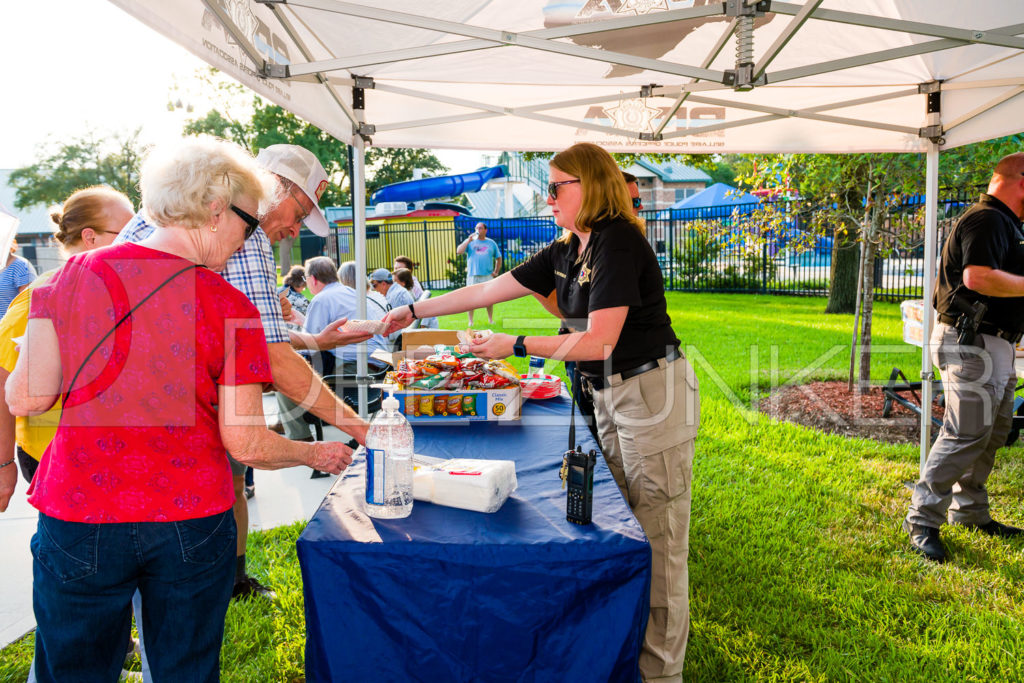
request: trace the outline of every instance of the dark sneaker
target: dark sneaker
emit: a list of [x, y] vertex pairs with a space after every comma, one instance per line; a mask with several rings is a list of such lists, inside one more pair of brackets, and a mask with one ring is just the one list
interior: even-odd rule
[[254, 485], [248, 485], [244, 487], [244, 494], [246, 499], [252, 499], [255, 494], [255, 489]]
[[939, 537], [939, 529], [910, 523], [904, 519], [903, 528], [907, 533], [913, 550], [927, 559], [939, 563], [944, 563], [948, 557], [947, 552]]
[[964, 525], [966, 528], [976, 530], [989, 536], [1004, 538], [1010, 538], [1018, 536], [1024, 533], [1022, 529], [1000, 523], [991, 519], [988, 523], [981, 525]]
[[251, 576], [246, 576], [242, 579], [236, 582], [232, 594], [232, 598], [247, 599], [255, 596], [259, 596], [271, 600], [276, 599], [276, 593]]

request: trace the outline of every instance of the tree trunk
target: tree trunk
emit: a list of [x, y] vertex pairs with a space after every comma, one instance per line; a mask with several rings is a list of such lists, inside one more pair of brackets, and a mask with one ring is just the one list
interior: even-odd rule
[[866, 393], [869, 388], [871, 363], [871, 338], [874, 289], [874, 262], [876, 250], [873, 241], [867, 240], [864, 246], [864, 257], [862, 294], [862, 311], [860, 345], [860, 361], [858, 393]]
[[867, 223], [864, 237], [862, 299], [862, 323], [859, 383], [860, 387], [859, 393], [864, 393], [869, 389], [871, 364], [871, 336], [875, 278], [875, 258], [877, 249], [876, 240], [881, 231], [887, 216], [884, 200], [877, 192], [869, 206], [870, 219]]
[[860, 226], [854, 221], [848, 221], [845, 234], [836, 234], [833, 243], [830, 271], [830, 283], [828, 300], [825, 313], [840, 313], [851, 314], [855, 312], [859, 257]]

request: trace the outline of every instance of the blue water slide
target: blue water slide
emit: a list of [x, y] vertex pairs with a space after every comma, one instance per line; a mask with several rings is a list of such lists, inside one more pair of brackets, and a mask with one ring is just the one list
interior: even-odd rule
[[371, 196], [371, 205], [386, 202], [415, 202], [444, 197], [455, 197], [467, 192], [479, 191], [488, 181], [507, 176], [507, 168], [503, 165], [482, 168], [473, 172], [455, 175], [426, 178], [391, 184], [380, 189]]

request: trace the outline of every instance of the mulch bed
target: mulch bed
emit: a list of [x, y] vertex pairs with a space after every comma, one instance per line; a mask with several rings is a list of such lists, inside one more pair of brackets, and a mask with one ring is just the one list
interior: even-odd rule
[[[894, 402], [888, 418], [882, 416], [884, 397], [881, 387], [872, 387], [864, 393], [850, 392], [846, 381], [820, 381], [803, 385], [779, 387], [772, 395], [760, 401], [760, 411], [774, 418], [807, 426], [829, 433], [873, 439], [890, 443], [917, 443], [920, 439], [920, 416]], [[933, 416], [941, 421], [945, 410], [933, 403]], [[904, 394], [911, 402], [920, 403], [919, 392], [917, 398]]]

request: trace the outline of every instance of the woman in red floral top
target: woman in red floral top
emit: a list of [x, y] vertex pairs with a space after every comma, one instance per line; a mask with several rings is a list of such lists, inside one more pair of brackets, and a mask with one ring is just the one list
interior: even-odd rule
[[234, 496], [227, 450], [238, 460], [266, 470], [302, 464], [337, 473], [351, 461], [349, 449], [339, 443], [293, 443], [267, 430], [262, 417], [262, 386], [272, 378], [259, 314], [246, 297], [216, 274], [256, 226], [260, 202], [272, 203], [274, 182], [242, 148], [220, 141], [198, 139], [152, 155], [143, 168], [141, 188], [148, 217], [161, 228], [143, 243], [115, 245], [74, 256], [50, 282], [34, 291], [25, 347], [6, 387], [12, 413], [23, 415], [42, 413], [61, 395], [65, 401], [59, 427], [29, 490], [29, 502], [41, 511], [33, 540], [35, 616], [38, 624], [34, 668], [37, 681], [117, 680], [130, 627], [132, 594], [141, 591], [148, 658], [154, 680], [217, 680], [220, 643], [234, 576], [235, 526], [231, 509]]

